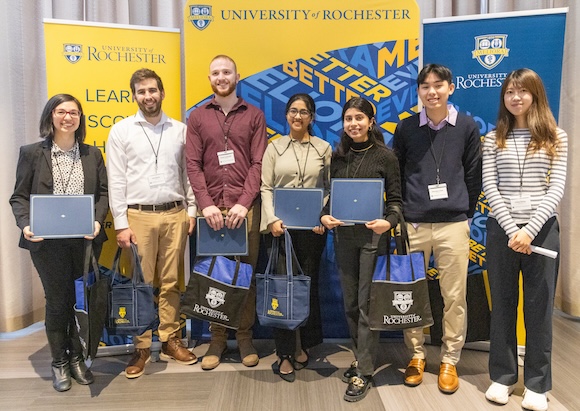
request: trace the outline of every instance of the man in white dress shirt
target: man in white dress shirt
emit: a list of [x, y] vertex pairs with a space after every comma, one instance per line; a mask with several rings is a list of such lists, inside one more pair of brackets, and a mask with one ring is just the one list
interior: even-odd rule
[[[138, 113], [115, 124], [111, 129], [106, 146], [110, 209], [113, 216], [117, 242], [120, 247], [127, 248], [133, 243], [138, 245], [145, 281], [159, 288], [159, 338], [162, 343], [161, 357], [187, 365], [197, 362], [196, 356], [181, 344], [178, 334], [179, 329], [180, 303], [179, 274], [182, 270], [186, 239], [194, 230], [196, 210], [195, 198], [189, 183], [185, 166], [186, 125], [168, 117], [161, 109], [165, 95], [161, 78], [153, 71], [145, 68], [137, 71], [132, 75], [130, 83], [133, 96], [139, 107]], [[125, 370], [126, 378], [136, 378], [142, 375], [146, 364], [150, 358], [152, 331], [148, 330], [143, 334], [134, 338], [135, 351]]]

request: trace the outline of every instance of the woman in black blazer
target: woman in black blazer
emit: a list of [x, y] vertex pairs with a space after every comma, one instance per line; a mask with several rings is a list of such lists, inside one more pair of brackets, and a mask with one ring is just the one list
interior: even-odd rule
[[9, 201], [17, 224], [22, 230], [19, 246], [29, 250], [34, 264], [38, 272], [44, 289], [46, 300], [45, 326], [52, 357], [53, 388], [58, 391], [65, 391], [71, 388], [71, 376], [80, 384], [89, 384], [94, 381], [93, 374], [86, 368], [74, 317], [75, 291], [74, 280], [82, 275], [85, 249], [83, 239], [44, 239], [36, 237], [30, 230], [30, 194], [58, 194], [63, 195], [93, 194], [95, 201], [95, 227], [93, 235], [85, 239], [92, 239], [97, 255], [107, 237], [101, 228], [108, 211], [107, 177], [103, 158], [99, 149], [83, 143], [86, 132], [85, 120], [80, 102], [73, 96], [66, 94], [58, 94], [51, 98], [45, 106], [40, 121], [40, 136], [43, 141], [21, 147], [17, 166], [15, 190]]

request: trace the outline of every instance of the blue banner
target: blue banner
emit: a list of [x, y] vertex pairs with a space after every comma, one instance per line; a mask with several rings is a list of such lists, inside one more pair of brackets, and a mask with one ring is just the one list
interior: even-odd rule
[[[482, 136], [494, 128], [499, 107], [500, 89], [505, 78], [513, 70], [526, 67], [536, 71], [543, 80], [551, 108], [558, 119], [566, 13], [567, 9], [552, 9], [520, 13], [506, 13], [443, 19], [428, 19], [424, 20], [423, 64], [436, 63], [449, 67], [453, 73], [456, 90], [449, 100], [460, 111], [472, 116], [478, 125]], [[485, 223], [489, 209], [485, 197], [481, 194], [471, 228], [471, 243], [469, 273], [479, 273], [485, 270]], [[430, 270], [430, 276], [436, 276], [436, 271]]]

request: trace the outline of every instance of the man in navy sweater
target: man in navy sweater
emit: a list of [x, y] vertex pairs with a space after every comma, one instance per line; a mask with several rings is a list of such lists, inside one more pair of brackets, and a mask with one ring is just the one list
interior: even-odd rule
[[[456, 369], [464, 343], [467, 327], [467, 309], [466, 296], [470, 230], [469, 222], [473, 215], [481, 187], [481, 152], [480, 133], [478, 127], [472, 118], [456, 110], [447, 100], [455, 90], [451, 72], [447, 67], [430, 63], [422, 69], [417, 78], [418, 94], [423, 106], [421, 112], [400, 122], [395, 130], [393, 146], [400, 163], [404, 212], [410, 239], [411, 251], [423, 251], [426, 268], [432, 252], [439, 275], [441, 293], [444, 301], [443, 330], [438, 386], [441, 391], [448, 394], [453, 393], [460, 387]], [[412, 358], [405, 372], [405, 385], [416, 386], [422, 382], [426, 358], [423, 328], [413, 328], [404, 331], [405, 343], [412, 352]]]

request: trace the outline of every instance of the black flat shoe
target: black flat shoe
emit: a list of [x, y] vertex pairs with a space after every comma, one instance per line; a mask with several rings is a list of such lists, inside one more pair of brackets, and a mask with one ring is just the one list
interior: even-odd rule
[[307, 352], [305, 350], [304, 352], [307, 357], [305, 361], [302, 361], [302, 362], [295, 359], [293, 359], [293, 366], [295, 370], [300, 370], [304, 368], [306, 368], [309, 363], [309, 358], [310, 358]]
[[350, 402], [354, 402], [362, 400], [367, 394], [372, 384], [372, 376], [366, 376], [359, 375], [352, 377], [350, 381], [344, 396], [344, 400]]
[[[284, 380], [288, 382], [294, 382], [295, 380], [295, 374], [292, 359], [290, 355], [283, 355], [279, 357], [278, 368], [278, 373], [280, 377]], [[289, 373], [283, 373], [280, 371], [280, 367], [284, 361], [288, 361], [292, 366], [292, 371]]]
[[356, 371], [358, 364], [356, 360], [352, 362], [350, 367], [344, 372], [341, 378], [342, 381], [346, 383], [350, 383], [351, 378], [357, 375], [357, 371]]

